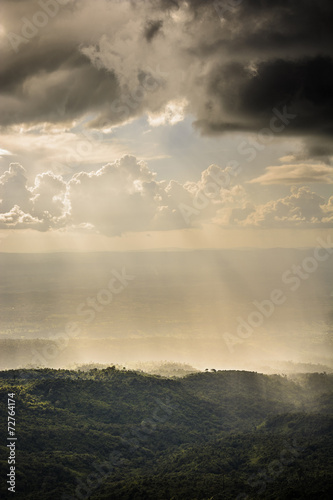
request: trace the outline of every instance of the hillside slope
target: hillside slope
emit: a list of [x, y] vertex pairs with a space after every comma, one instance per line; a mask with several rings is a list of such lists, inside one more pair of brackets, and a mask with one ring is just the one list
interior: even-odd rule
[[[333, 375], [311, 374], [290, 380], [285, 377], [258, 374], [253, 372], [222, 371], [215, 373], [197, 373], [177, 380], [111, 368], [103, 370], [77, 371], [43, 369], [0, 372], [1, 402], [1, 422], [7, 422], [7, 393], [15, 392], [17, 446], [16, 465], [16, 498], [31, 500], [90, 498], [94, 500], [110, 499], [189, 500], [264, 498], [271, 499], [304, 498], [332, 498], [333, 466], [331, 455], [333, 443], [332, 389]], [[2, 479], [8, 472], [6, 434], [0, 445], [1, 454], [0, 469]], [[1, 498], [12, 498], [3, 479], [1, 485]]]

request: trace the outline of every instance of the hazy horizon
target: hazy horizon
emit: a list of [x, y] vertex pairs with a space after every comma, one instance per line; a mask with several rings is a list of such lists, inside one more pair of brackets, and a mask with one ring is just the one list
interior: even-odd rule
[[[315, 249], [253, 249], [174, 251], [32, 254], [0, 254], [2, 282], [0, 286], [1, 330], [2, 355], [0, 359], [0, 368], [13, 368], [31, 365], [37, 366], [66, 367], [82, 363], [120, 364], [127, 365], [137, 362], [167, 361], [190, 364], [196, 368], [237, 369], [261, 369], [287, 362], [320, 364], [324, 367], [332, 367], [330, 354], [332, 333], [330, 304], [332, 297], [331, 285], [333, 270], [329, 259], [318, 263], [317, 270], [307, 273], [303, 270], [302, 279], [292, 272], [293, 266], [301, 265], [314, 255]], [[280, 291], [275, 305], [271, 300], [276, 290]]]

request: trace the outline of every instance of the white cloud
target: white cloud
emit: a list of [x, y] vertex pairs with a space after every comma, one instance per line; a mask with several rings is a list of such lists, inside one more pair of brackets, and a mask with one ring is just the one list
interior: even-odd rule
[[60, 176], [56, 176], [50, 172], [46, 172], [37, 176], [35, 180], [35, 186], [31, 189], [32, 197], [31, 199], [33, 207], [33, 212], [37, 217], [43, 218], [43, 214], [47, 212], [54, 217], [60, 217], [64, 214], [66, 206], [65, 195], [67, 187], [65, 183]]
[[108, 164], [97, 171], [88, 173], [82, 172], [73, 176], [69, 183], [68, 190], [68, 197], [71, 208], [70, 214], [73, 224], [81, 224], [85, 223], [92, 224], [96, 229], [105, 234], [112, 235], [134, 230], [140, 231], [150, 227], [159, 203], [159, 184], [154, 180], [155, 174], [150, 171], [145, 163], [132, 156], [125, 156], [119, 160]]
[[186, 99], [183, 99], [179, 101], [173, 101], [169, 102], [161, 112], [156, 114], [151, 114], [153, 113], [148, 114], [148, 121], [150, 125], [154, 127], [167, 124], [174, 125], [179, 122], [184, 120], [185, 116], [185, 108], [188, 103]]
[[8, 170], [0, 177], [0, 188], [1, 212], [5, 213], [10, 210], [16, 205], [20, 206], [21, 209], [25, 211], [30, 209], [30, 196], [31, 194], [27, 188], [27, 179], [25, 170], [19, 163], [11, 163]]
[[252, 183], [256, 183], [268, 185], [273, 184], [320, 183], [333, 184], [333, 168], [324, 164], [318, 164], [300, 163], [298, 164], [285, 164], [277, 166], [270, 166], [265, 169], [267, 171], [262, 175], [248, 182]]
[[16, 205], [8, 212], [0, 214], [0, 229], [26, 229], [28, 228], [40, 230], [44, 230], [45, 228], [43, 222], [29, 214], [25, 213]]
[[0, 206], [1, 228], [15, 228], [19, 229], [28, 228], [33, 228], [44, 231], [50, 228], [61, 227], [65, 222], [67, 217], [65, 196], [67, 187], [65, 182], [59, 177], [50, 172], [43, 173], [36, 177], [34, 186], [29, 188], [27, 184], [26, 170], [18, 163], [11, 163], [8, 170], [0, 177]]
[[145, 162], [127, 154], [120, 159], [106, 165], [95, 171], [78, 173], [65, 183], [62, 177], [49, 172], [37, 175], [33, 185], [29, 188], [25, 169], [19, 164], [11, 164], [8, 170], [0, 178], [0, 194], [1, 228], [21, 229], [32, 228], [42, 231], [65, 228], [88, 232], [96, 232], [109, 236], [119, 235], [130, 232], [150, 231], [163, 231], [202, 226], [207, 223], [226, 227], [237, 226], [278, 227], [324, 227], [331, 226], [333, 222], [333, 197], [326, 202], [324, 198], [313, 192], [307, 187], [293, 187], [289, 196], [256, 206], [251, 201], [244, 187], [234, 184], [232, 167], [221, 168], [217, 165], [210, 165], [196, 182], [157, 181], [155, 173], [150, 170]]
[[333, 223], [333, 205], [331, 199], [326, 203], [324, 198], [313, 192], [306, 185], [300, 188], [293, 187], [289, 196], [277, 200], [273, 200], [265, 204], [255, 206], [249, 203], [240, 209], [233, 210], [232, 221], [243, 226], [248, 226], [267, 227], [271, 228], [278, 227], [332, 227]]
[[3, 156], [9, 156], [13, 154], [9, 151], [5, 149], [0, 148], [0, 157]]
[[[0, 206], [2, 214], [2, 227], [20, 228], [33, 227], [44, 230], [68, 226], [95, 230], [110, 236], [132, 231], [177, 229], [199, 225], [206, 221], [212, 221], [222, 207], [232, 204], [239, 192], [236, 188], [222, 187], [212, 179], [211, 175], [224, 180], [229, 178], [229, 167], [223, 169], [216, 165], [212, 165], [205, 170], [198, 181], [181, 184], [175, 181], [156, 181], [156, 174], [150, 170], [145, 162], [137, 160], [134, 156], [125, 155], [119, 160], [109, 163], [97, 171], [76, 173], [68, 182], [50, 172], [45, 172], [36, 176], [33, 186], [29, 187], [25, 169], [19, 164], [12, 164], [0, 179]], [[191, 206], [194, 216], [186, 222], [179, 205]]]

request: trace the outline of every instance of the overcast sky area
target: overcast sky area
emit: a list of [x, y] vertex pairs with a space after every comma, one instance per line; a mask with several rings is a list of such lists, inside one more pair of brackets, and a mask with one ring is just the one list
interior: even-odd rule
[[284, 0], [169, 1], [63, 0], [2, 0], [0, 34], [1, 63], [0, 72], [0, 209], [1, 251], [120, 250], [153, 248], [294, 247], [316, 246], [316, 238], [332, 235], [333, 213], [332, 183], [333, 83], [332, 37], [333, 7], [332, 1]]
[[[173, 360], [235, 368], [247, 367], [273, 359], [331, 364], [332, 333], [333, 149], [333, 3], [329, 0], [223, 0], [219, 1], [181, 0], [1, 0], [0, 8], [0, 264], [2, 279], [0, 291], [1, 338], [5, 343], [0, 365], [7, 362], [7, 341], [24, 340], [11, 362], [17, 366], [47, 357], [46, 365], [60, 366], [77, 361]], [[62, 345], [54, 359], [24, 342], [55, 340]], [[113, 286], [114, 272], [136, 277], [125, 283], [122, 276], [115, 292]], [[83, 353], [67, 345], [70, 339]]]

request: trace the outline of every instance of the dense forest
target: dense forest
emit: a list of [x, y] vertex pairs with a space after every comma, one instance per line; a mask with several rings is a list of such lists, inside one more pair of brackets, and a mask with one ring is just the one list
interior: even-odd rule
[[79, 499], [104, 500], [171, 500], [318, 499], [323, 500], [333, 498], [333, 374], [315, 373], [290, 376], [268, 375], [243, 371], [216, 371], [193, 373], [181, 378], [168, 378], [110, 366], [104, 369], [74, 370], [31, 369], [0, 371], [1, 403], [1, 427], [5, 430], [0, 444], [1, 498], [11, 498], [13, 493], [7, 490], [6, 477], [9, 472], [7, 439], [8, 393], [15, 399], [16, 443], [15, 470], [16, 482], [14, 498], [30, 500], [62, 500]]

